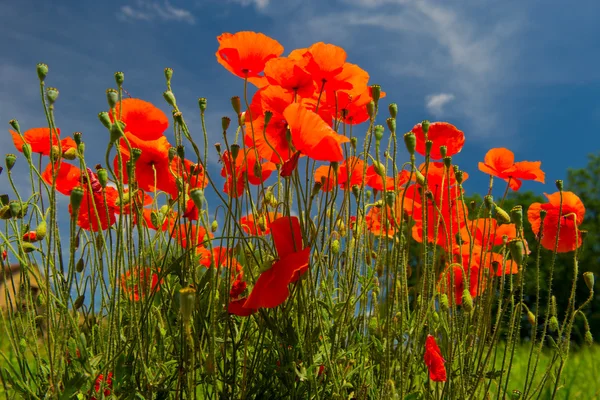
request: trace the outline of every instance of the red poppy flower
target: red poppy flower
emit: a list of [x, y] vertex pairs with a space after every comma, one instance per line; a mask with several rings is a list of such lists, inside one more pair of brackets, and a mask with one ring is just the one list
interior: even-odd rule
[[[169, 121], [165, 113], [150, 103], [137, 98], [125, 98], [121, 103], [117, 103], [115, 111], [118, 117], [120, 111], [120, 120], [126, 124], [124, 130], [128, 137], [132, 135], [143, 140], [156, 140], [163, 136], [165, 131], [168, 127]], [[111, 120], [113, 120], [112, 113], [109, 113]]]
[[261, 236], [270, 234], [270, 222], [282, 216], [280, 213], [270, 212], [266, 212], [268, 213], [259, 214], [256, 220], [254, 214], [249, 214], [240, 218], [240, 224], [244, 232], [250, 235], [255, 236]]
[[[64, 162], [59, 163], [55, 163], [55, 173], [57, 173], [56, 182], [56, 190], [61, 193], [68, 196], [75, 187], [81, 184], [81, 171], [79, 168]], [[42, 174], [42, 178], [47, 184], [52, 185], [53, 179], [51, 164], [48, 164]]]
[[483, 163], [478, 163], [479, 170], [490, 175], [498, 177], [508, 182], [511, 189], [515, 191], [519, 190], [522, 184], [521, 180], [533, 180], [541, 183], [545, 183], [545, 174], [540, 168], [542, 162], [530, 162], [528, 161], [514, 162], [514, 153], [505, 148], [493, 148], [487, 152]]
[[288, 106], [283, 113], [290, 129], [293, 143], [296, 149], [314, 160], [325, 161], [343, 161], [343, 155], [341, 144], [349, 142], [349, 138], [335, 133], [327, 123], [317, 114], [308, 110], [299, 104], [295, 103]]
[[197, 253], [200, 253], [204, 248], [203, 246], [206, 241], [212, 239], [212, 234], [203, 227], [190, 222], [181, 225], [172, 232], [172, 237], [175, 238], [182, 248], [189, 250], [195, 248]]
[[270, 84], [279, 86], [301, 97], [309, 97], [315, 92], [315, 84], [311, 76], [304, 68], [307, 63], [302, 60], [294, 59], [283, 57], [270, 59], [266, 64], [264, 71], [265, 76]]
[[[435, 160], [442, 159], [442, 156], [440, 152], [440, 146], [447, 146], [447, 156], [453, 156], [461, 151], [464, 145], [465, 140], [464, 133], [451, 124], [446, 122], [434, 122], [430, 124], [427, 139], [433, 141], [430, 157]], [[416, 151], [425, 157], [425, 136], [421, 124], [419, 123], [413, 127], [412, 131], [416, 136]]]
[[270, 162], [259, 163], [256, 156], [256, 150], [253, 148], [246, 150], [246, 153], [240, 152], [234, 161], [228, 150], [223, 153], [221, 158], [223, 165], [221, 172], [222, 176], [227, 178], [225, 183], [224, 192], [231, 196], [238, 197], [243, 194], [246, 181], [251, 184], [258, 185], [267, 180], [276, 167], [274, 163]]
[[[23, 133], [23, 138], [16, 132], [9, 130], [16, 148], [21, 153], [24, 143], [28, 143], [31, 147], [32, 153], [39, 153], [46, 156], [50, 155], [52, 147], [53, 146], [58, 146], [58, 140], [56, 136], [60, 136], [60, 129], [57, 128], [55, 132], [52, 136], [52, 146], [50, 144], [50, 128], [34, 128], [28, 130]], [[66, 137], [60, 141], [63, 154], [71, 148], [76, 148], [76, 144], [71, 137]]]
[[428, 369], [430, 379], [435, 382], [445, 382], [447, 379], [447, 375], [445, 367], [445, 359], [441, 356], [441, 351], [438, 346], [435, 339], [433, 335], [428, 335], [426, 340], [425, 347], [424, 361]]
[[280, 176], [283, 177], [287, 177], [291, 176], [293, 172], [297, 169], [298, 164], [301, 153], [297, 150], [290, 158], [284, 162], [280, 170]]
[[[104, 390], [104, 395], [105, 397], [110, 396], [112, 387], [112, 381], [113, 373], [109, 371], [107, 375], [105, 382], [103, 386], [104, 377], [103, 374], [99, 374], [95, 382], [94, 389], [96, 393], [99, 393], [101, 389], [104, 385], [105, 389]], [[97, 400], [97, 399], [94, 394], [89, 398], [92, 400]]]
[[456, 305], [462, 305], [462, 295], [465, 289], [469, 290], [470, 295], [474, 298], [483, 293], [485, 289], [485, 285], [489, 274], [488, 269], [484, 268], [480, 268], [477, 264], [472, 264], [470, 268], [464, 267], [467, 276], [463, 277], [463, 267], [459, 264], [452, 264], [441, 274], [438, 288], [439, 292], [450, 295], [454, 294], [454, 300]]
[[[376, 236], [384, 236], [391, 237], [395, 234], [396, 226], [393, 216], [389, 207], [371, 207], [365, 216], [366, 229]], [[387, 213], [387, 220], [384, 216], [384, 208]]]
[[152, 272], [151, 268], [142, 268], [136, 267], [129, 270], [121, 275], [121, 287], [129, 299], [136, 302], [153, 292], [160, 289], [160, 284], [156, 273]]
[[266, 62], [273, 58], [279, 57], [283, 53], [284, 49], [277, 41], [261, 33], [244, 31], [233, 34], [224, 33], [217, 38], [219, 42], [219, 48], [216, 53], [217, 61], [229, 71], [242, 78], [249, 77], [258, 77], [263, 72]]
[[395, 179], [392, 177], [386, 176], [385, 179], [377, 172], [374, 165], [372, 165], [367, 168], [366, 175], [366, 182], [367, 186], [377, 190], [383, 191], [384, 189], [388, 191], [393, 191], [395, 187]]
[[30, 231], [26, 233], [25, 233], [22, 240], [25, 242], [36, 242], [37, 240], [37, 235], [36, 231]]
[[7, 258], [8, 253], [6, 252], [8, 251], [4, 250], [2, 252], [2, 259], [4, 262]]
[[328, 91], [348, 89], [352, 89], [352, 84], [346, 81], [347, 76], [340, 77], [346, 63], [346, 52], [340, 47], [330, 44], [326, 44], [322, 42], [318, 42], [309, 47], [303, 55], [308, 61], [305, 69], [312, 75], [313, 80], [317, 82], [318, 87], [317, 91], [321, 91], [321, 88]]
[[[443, 189], [456, 186], [458, 184], [452, 166], [448, 170], [442, 162], [431, 162], [427, 165], [423, 163], [419, 166], [419, 170], [426, 179], [428, 188], [432, 191]], [[463, 172], [463, 182], [467, 180], [469, 176], [467, 172]], [[416, 180], [416, 176], [414, 174], [412, 179]]]
[[271, 222], [271, 232], [279, 259], [272, 264], [271, 268], [261, 274], [257, 280], [252, 291], [244, 304], [244, 308], [248, 309], [271, 308], [277, 307], [285, 301], [289, 295], [288, 285], [298, 280], [307, 270], [309, 265], [310, 247], [302, 248], [302, 239], [299, 221], [297, 217], [282, 217]]
[[[582, 239], [579, 227], [583, 221], [585, 214], [585, 209], [584, 205], [578, 196], [572, 192], [564, 191], [562, 194], [562, 210], [561, 207], [561, 193], [557, 192], [551, 195], [545, 194], [550, 202], [544, 204], [538, 203], [533, 203], [529, 208], [527, 214], [528, 219], [531, 224], [532, 231], [539, 236], [541, 223], [540, 212], [542, 209], [546, 211], [546, 216], [543, 223], [543, 230], [541, 240], [541, 245], [545, 248], [554, 251], [558, 235], [558, 246], [556, 251], [560, 253], [573, 251], [580, 247], [582, 243]], [[560, 231], [558, 226], [560, 222]]]

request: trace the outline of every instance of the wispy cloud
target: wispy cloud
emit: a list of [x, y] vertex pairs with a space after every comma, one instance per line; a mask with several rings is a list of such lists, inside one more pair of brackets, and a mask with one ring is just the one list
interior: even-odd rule
[[237, 3], [243, 6], [247, 6], [254, 5], [258, 10], [262, 10], [266, 9], [270, 2], [270, 0], [231, 0], [232, 2]]
[[444, 107], [449, 103], [455, 99], [455, 95], [450, 93], [439, 93], [435, 94], [426, 96], [426, 106], [429, 112], [430, 112], [437, 117], [441, 117], [444, 113]]
[[125, 20], [130, 20], [153, 21], [158, 20], [167, 21], [184, 22], [190, 24], [195, 24], [195, 18], [191, 12], [185, 9], [176, 7], [167, 0], [161, 2], [157, 1], [137, 0], [135, 5], [126, 5], [121, 7], [118, 16]]

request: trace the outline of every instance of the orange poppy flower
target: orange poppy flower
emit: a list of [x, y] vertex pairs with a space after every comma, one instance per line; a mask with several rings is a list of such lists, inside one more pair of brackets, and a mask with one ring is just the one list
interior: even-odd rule
[[533, 180], [541, 183], [545, 183], [545, 174], [540, 168], [542, 162], [530, 162], [528, 161], [514, 162], [514, 153], [506, 148], [493, 148], [486, 153], [484, 161], [478, 164], [479, 170], [490, 175], [498, 177], [508, 182], [511, 189], [515, 191], [519, 190], [522, 184], [521, 180]]
[[[256, 150], [252, 148], [246, 150], [245, 157], [243, 152], [239, 153], [234, 161], [231, 155], [227, 150], [223, 153], [221, 159], [223, 163], [221, 174], [226, 180], [224, 192], [231, 196], [238, 197], [242, 195], [245, 187], [246, 179], [249, 184], [258, 185], [267, 180], [276, 167], [274, 163], [270, 162], [259, 163], [256, 157]], [[257, 164], [260, 164], [260, 173], [257, 169]]]
[[289, 296], [288, 285], [298, 280], [308, 269], [311, 247], [302, 247], [302, 239], [300, 225], [297, 217], [281, 217], [271, 222], [271, 232], [279, 259], [272, 264], [271, 268], [261, 274], [257, 280], [252, 291], [243, 306], [245, 309], [274, 308], [283, 303]]
[[156, 221], [153, 221], [152, 214], [154, 210], [144, 208], [142, 212], [142, 216], [147, 227], [154, 230], [171, 231], [177, 222], [177, 215], [174, 211], [170, 211], [167, 215], [163, 214], [160, 210], [158, 212], [154, 211], [156, 216]]
[[[352, 156], [339, 165], [337, 176], [337, 182], [341, 189], [345, 190], [355, 185], [362, 187], [364, 183], [364, 161], [358, 157]], [[317, 168], [315, 172], [315, 181], [319, 181], [323, 183], [322, 191], [331, 191], [335, 182], [335, 177], [333, 169], [328, 164]]]
[[[464, 133], [451, 124], [446, 122], [434, 122], [430, 124], [427, 139], [433, 141], [430, 157], [435, 160], [442, 159], [442, 156], [440, 152], [440, 146], [447, 146], [447, 156], [453, 156], [461, 151], [464, 145], [465, 141]], [[425, 157], [425, 136], [421, 124], [421, 122], [413, 127], [412, 131], [416, 136], [416, 152], [417, 152]]]
[[393, 191], [395, 186], [395, 179], [392, 177], [386, 176], [384, 182], [384, 179], [380, 174], [376, 172], [375, 167], [372, 165], [367, 168], [366, 173], [366, 182], [367, 186], [377, 190], [383, 191], [385, 186], [385, 190], [389, 191]]
[[284, 49], [277, 41], [261, 33], [246, 31], [233, 34], [224, 33], [217, 38], [219, 42], [219, 48], [216, 53], [217, 61], [229, 71], [242, 78], [251, 77], [258, 77], [263, 72], [266, 62], [273, 58], [279, 57], [283, 53]]
[[[455, 174], [451, 166], [449, 170], [447, 170], [442, 162], [430, 162], [428, 168], [424, 162], [419, 166], [419, 170], [427, 180], [427, 185], [429, 189], [433, 191], [440, 190], [445, 190], [449, 187], [453, 187], [457, 185]], [[463, 172], [463, 182], [467, 180], [469, 176], [467, 172]], [[413, 179], [416, 180], [416, 176], [413, 175]]]
[[[557, 192], [550, 195], [545, 194], [549, 202], [544, 204], [538, 203], [531, 204], [528, 210], [527, 215], [528, 219], [531, 224], [532, 230], [536, 235], [540, 235], [540, 229], [541, 223], [540, 212], [542, 209], [546, 211], [546, 216], [543, 223], [543, 229], [541, 239], [541, 245], [545, 248], [554, 251], [558, 234], [558, 246], [556, 250], [558, 253], [574, 251], [582, 245], [582, 239], [579, 227], [583, 221], [585, 214], [585, 209], [584, 205], [578, 196], [572, 192], [564, 191], [562, 194], [562, 211], [561, 208], [561, 193]], [[560, 231], [558, 226], [560, 222]]]
[[[120, 120], [126, 124], [124, 130], [128, 137], [131, 135], [143, 140], [156, 140], [163, 136], [169, 124], [169, 120], [163, 111], [159, 109], [150, 103], [136, 98], [125, 98], [121, 103], [117, 103], [115, 111], [118, 117], [120, 113]], [[109, 113], [110, 119], [114, 122], [111, 112]]]
[[244, 232], [250, 235], [255, 236], [261, 236], [270, 234], [270, 223], [274, 220], [283, 216], [279, 213], [272, 212], [263, 213], [259, 215], [257, 220], [253, 214], [249, 214], [240, 218], [240, 224]]
[[291, 133], [293, 143], [296, 149], [314, 160], [325, 161], [343, 161], [343, 155], [341, 144], [349, 142], [349, 138], [335, 133], [327, 123], [317, 114], [308, 110], [302, 105], [296, 103], [288, 106], [284, 112], [284, 116], [289, 126]]
[[[21, 153], [24, 143], [28, 143], [31, 147], [32, 153], [38, 153], [45, 156], [49, 156], [51, 151], [50, 140], [50, 128], [34, 128], [28, 130], [23, 133], [23, 138], [16, 132], [9, 130], [13, 140], [16, 149]], [[71, 148], [76, 148], [76, 144], [71, 137], [66, 137], [60, 141], [63, 154]], [[58, 146], [58, 139], [55, 137], [60, 135], [60, 129], [57, 128], [55, 134], [52, 138], [52, 146]]]
[[470, 232], [475, 243], [487, 250], [491, 250], [493, 246], [499, 246], [503, 244], [503, 236], [507, 236], [508, 240], [515, 239], [517, 235], [515, 224], [508, 224], [498, 225], [496, 219], [492, 218], [479, 218], [468, 223], [468, 228], [466, 225], [461, 232], [461, 238], [465, 241], [469, 240], [468, 230]]
[[485, 284], [489, 275], [488, 270], [472, 264], [470, 268], [465, 267], [465, 273], [469, 274], [469, 268], [471, 274], [463, 279], [463, 268], [458, 264], [452, 264], [451, 266], [447, 267], [440, 277], [439, 287], [438, 289], [440, 292], [454, 297], [455, 305], [462, 305], [462, 295], [465, 289], [469, 290], [470, 295], [474, 298], [483, 293], [485, 289]]
[[445, 382], [447, 379], [447, 375], [445, 367], [445, 359], [442, 357], [441, 352], [435, 340], [434, 336], [428, 335], [426, 340], [425, 347], [424, 361], [428, 369], [430, 379], [435, 382]]
[[[56, 190], [64, 195], [70, 195], [73, 188], [81, 184], [81, 170], [77, 167], [65, 162], [55, 163], [55, 169], [58, 168], [56, 180]], [[52, 164], [49, 164], [44, 170], [42, 174], [42, 178], [47, 184], [52, 185], [53, 180], [52, 169]]]
[[160, 285], [157, 273], [152, 272], [151, 268], [144, 268], [136, 267], [127, 271], [121, 275], [121, 287], [123, 291], [131, 301], [138, 301], [149, 295], [151, 293], [160, 289]]
[[205, 250], [204, 243], [212, 238], [213, 235], [201, 226], [189, 222], [182, 224], [175, 228], [171, 235], [180, 245], [183, 249], [196, 249], [196, 253], [200, 253]]
[[274, 58], [268, 61], [265, 66], [264, 73], [266, 78], [270, 84], [279, 86], [301, 97], [311, 97], [315, 90], [315, 84], [311, 76], [304, 68], [307, 63], [300, 60], [296, 60], [284, 57]]
[[[365, 217], [365, 224], [368, 231], [377, 236], [385, 236], [392, 238], [396, 231], [396, 225], [391, 210], [388, 206], [382, 207], [375, 206], [370, 208]], [[384, 216], [384, 207], [387, 214], [387, 220]]]
[[318, 87], [317, 92], [324, 90], [330, 91], [348, 89], [352, 89], [352, 84], [343, 79], [348, 76], [340, 77], [346, 63], [347, 54], [342, 48], [331, 44], [326, 44], [322, 42], [318, 42], [309, 47], [303, 55], [308, 61], [305, 69], [311, 74], [314, 81], [316, 81]]

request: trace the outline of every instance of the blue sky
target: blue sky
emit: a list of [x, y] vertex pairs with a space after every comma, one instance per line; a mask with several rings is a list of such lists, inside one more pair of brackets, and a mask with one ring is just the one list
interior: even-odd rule
[[[0, 66], [0, 153], [15, 152], [8, 131], [8, 120], [16, 117], [24, 129], [45, 125], [34, 66], [45, 61], [51, 69], [46, 83], [61, 90], [55, 116], [64, 135], [82, 131], [91, 163], [102, 161], [108, 134], [97, 120], [97, 113], [106, 109], [105, 90], [114, 86], [113, 72], [125, 71], [125, 87], [132, 96], [151, 101], [168, 113], [169, 109], [162, 98], [164, 88], [163, 67], [175, 68], [173, 87], [179, 103], [197, 139], [201, 139], [197, 97], [208, 97], [207, 117], [211, 143], [219, 141], [220, 117], [232, 114], [229, 97], [242, 94], [242, 81], [226, 72], [216, 61], [217, 37], [220, 33], [247, 30], [260, 31], [278, 40], [288, 51], [322, 41], [345, 47], [349, 60], [371, 73], [371, 82], [380, 84], [388, 94], [383, 104], [399, 103], [398, 131], [404, 132], [423, 119], [450, 121], [466, 133], [467, 145], [454, 161], [471, 174], [468, 191], [485, 192], [488, 178], [476, 169], [490, 147], [507, 147], [515, 152], [517, 160], [541, 161], [547, 176], [547, 184], [528, 183], [521, 190], [532, 189], [539, 193], [555, 191], [554, 180], [564, 178], [568, 167], [585, 167], [587, 153], [600, 151], [600, 27], [595, 20], [600, 13], [600, 4], [595, 0], [582, 0], [569, 4], [563, 1], [413, 0], [233, 0], [177, 1], [151, 0], [46, 2], [25, 0], [0, 2], [0, 47], [2, 56]], [[8, 191], [7, 180], [1, 177], [0, 192]]]

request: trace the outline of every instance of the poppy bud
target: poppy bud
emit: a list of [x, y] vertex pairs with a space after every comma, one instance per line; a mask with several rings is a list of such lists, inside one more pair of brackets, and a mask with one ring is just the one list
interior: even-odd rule
[[151, 211], [150, 218], [152, 225], [158, 229], [159, 229], [162, 224], [162, 217], [159, 218], [159, 213], [155, 212], [156, 211]]
[[552, 316], [556, 316], [557, 312], [556, 299], [554, 295], [552, 295], [550, 301], [550, 312]]
[[374, 128], [374, 134], [376, 142], [380, 142], [383, 137], [384, 133], [384, 127], [381, 125], [376, 125]]
[[231, 158], [234, 163], [239, 153], [240, 147], [238, 144], [233, 144], [230, 146], [231, 154]]
[[515, 205], [510, 211], [511, 218], [514, 222], [516, 227], [517, 232], [520, 232], [523, 228], [523, 209], [521, 205]]
[[182, 319], [185, 325], [188, 325], [191, 319], [191, 318], [195, 304], [196, 292], [195, 288], [189, 286], [179, 290], [180, 298], [180, 308], [182, 316]]
[[235, 111], [236, 115], [239, 115], [241, 112], [241, 101], [239, 96], [235, 96], [231, 98], [231, 102], [233, 110]]
[[266, 110], [264, 113], [264, 124], [265, 130], [273, 115], [273, 112], [269, 110]]
[[82, 307], [83, 303], [85, 299], [85, 296], [83, 295], [81, 295], [75, 300], [74, 305], [74, 309], [77, 310]]
[[177, 145], [176, 148], [177, 154], [180, 159], [183, 160], [185, 159], [185, 149], [183, 145]]
[[215, 219], [213, 222], [212, 220], [211, 227], [211, 232], [213, 233], [217, 231], [218, 229], [218, 223]]
[[388, 128], [392, 134], [395, 134], [396, 130], [396, 120], [393, 118], [389, 118], [386, 120]]
[[439, 147], [440, 153], [443, 159], [444, 158], [445, 158], [447, 154], [447, 146], [443, 145]]
[[111, 110], [115, 108], [119, 100], [119, 94], [117, 90], [110, 88], [106, 90], [107, 101], [109, 106]]
[[475, 211], [477, 206], [477, 204], [475, 200], [473, 200], [469, 203], [470, 209], [471, 211]]
[[77, 262], [75, 267], [77, 272], [80, 273], [84, 270], [85, 264], [83, 258], [80, 258]]
[[381, 95], [381, 86], [377, 84], [375, 84], [370, 86], [371, 91], [371, 95], [373, 99], [373, 100], [376, 104], [379, 100]]
[[[444, 156], [443, 155], [443, 160], [444, 166], [448, 169], [450, 169], [452, 165], [452, 157]], [[440, 149], [443, 147], [445, 147], [446, 146], [441, 146]]]
[[374, 101], [370, 101], [366, 106], [367, 108], [367, 112], [371, 120], [375, 118], [376, 110], [376, 106]]
[[590, 330], [588, 330], [585, 332], [584, 339], [585, 343], [589, 346], [593, 346], [593, 337]]
[[256, 178], [260, 178], [262, 175], [262, 167], [260, 163], [258, 162], [257, 161], [254, 165], [253, 169], [253, 173]]
[[462, 302], [463, 308], [466, 312], [470, 313], [473, 309], [473, 302], [472, 297], [468, 289], [464, 289], [462, 295]]
[[177, 108], [176, 99], [172, 91], [168, 90], [163, 93], [163, 96], [166, 101], [171, 107], [176, 108]]
[[111, 129], [113, 124], [112, 123], [110, 119], [109, 114], [106, 112], [100, 112], [98, 115], [98, 117], [101, 122], [106, 128], [110, 130]]
[[487, 209], [490, 210], [493, 208], [494, 204], [493, 197], [490, 195], [486, 195], [484, 198], [484, 203]]
[[509, 241], [508, 245], [512, 259], [516, 263], [519, 268], [523, 265], [523, 262], [525, 258], [525, 250], [523, 242], [521, 239], [513, 239]]
[[224, 116], [221, 121], [222, 123], [222, 129], [224, 132], [229, 128], [231, 120], [229, 117]]
[[[77, 150], [74, 148], [69, 148], [68, 150], [63, 152], [62, 157], [67, 160], [75, 160], [77, 157]], [[79, 146], [83, 149], [84, 149], [84, 145], [83, 143]]]
[[421, 124], [421, 126], [425, 136], [427, 135], [430, 127], [430, 122], [427, 120], [423, 120]]
[[116, 71], [114, 75], [115, 81], [118, 87], [121, 87], [124, 82], [124, 73], [120, 71], [117, 72]]
[[48, 67], [46, 64], [42, 63], [38, 63], [36, 66], [36, 71], [40, 82], [43, 82], [45, 79], [48, 73]]
[[7, 220], [11, 218], [10, 206], [9, 205], [5, 205], [0, 208], [0, 219]]
[[355, 150], [356, 150], [357, 144], [357, 138], [355, 137], [351, 137], [350, 139], [351, 147]]
[[102, 188], [106, 188], [108, 181], [108, 174], [106, 169], [102, 168], [101, 168], [97, 170], [97, 173], [98, 179], [102, 187]]
[[561, 192], [563, 191], [563, 181], [561, 180], [556, 180], [556, 185], [557, 189]]
[[38, 249], [32, 244], [27, 242], [23, 242], [22, 245], [22, 246], [24, 253], [30, 253]]
[[537, 325], [536, 321], [536, 317], [534, 313], [532, 313], [529, 309], [527, 312], [527, 317], [528, 321], [531, 325], [535, 327]]
[[389, 112], [391, 117], [395, 119], [397, 116], [398, 111], [398, 107], [396, 103], [391, 103], [388, 107]]
[[340, 243], [338, 239], [332, 241], [331, 248], [332, 253], [335, 255], [339, 254], [340, 250]]
[[215, 148], [218, 154], [221, 155], [221, 144], [219, 143], [215, 143]]
[[31, 231], [24, 234], [22, 240], [25, 242], [34, 242], [38, 241], [38, 239], [35, 231]]
[[27, 207], [23, 205], [24, 204], [19, 201], [15, 200], [9, 202], [10, 213], [12, 217], [17, 218], [21, 218], [25, 216], [27, 209]]
[[387, 191], [385, 197], [386, 204], [391, 207], [392, 206], [394, 205], [395, 201], [396, 194], [392, 191]]
[[194, 203], [194, 204], [199, 210], [202, 209], [205, 201], [205, 198], [203, 190], [199, 188], [195, 188], [190, 191], [190, 197]]
[[35, 232], [37, 240], [42, 240], [46, 237], [47, 231], [47, 224], [45, 220], [46, 219], [42, 219], [35, 229]]
[[433, 141], [429, 140], [426, 140], [425, 143], [425, 154], [428, 158], [430, 156], [433, 144]]
[[50, 105], [53, 105], [57, 99], [59, 95], [59, 93], [58, 89], [51, 87], [50, 87], [46, 89], [46, 97]]
[[313, 186], [311, 193], [311, 197], [315, 197], [323, 187], [323, 183], [320, 181], [316, 181]]
[[105, 243], [104, 235], [103, 237], [102, 233], [98, 233], [95, 238], [95, 244], [98, 251], [102, 250], [103, 247]]
[[21, 133], [19, 121], [15, 119], [11, 119], [9, 122], [10, 126], [18, 133], [20, 134]]
[[360, 193], [359, 190], [360, 190], [358, 185], [352, 185], [351, 189], [353, 194], [354, 195], [357, 200], [358, 198]]
[[22, 150], [23, 154], [27, 160], [31, 160], [31, 145], [27, 143], [23, 143]]
[[495, 219], [501, 224], [509, 224], [511, 221], [509, 214], [504, 210], [500, 207], [498, 205], [494, 204]]
[[173, 74], [174, 70], [171, 68], [168, 67], [164, 69], [164, 75], [168, 86], [170, 84]]
[[415, 154], [416, 144], [416, 136], [413, 132], [409, 132], [405, 134], [404, 135], [404, 140], [407, 150], [411, 156]]
[[16, 162], [16, 158], [17, 158], [15, 154], [6, 154], [5, 158], [6, 166], [8, 171], [11, 171], [14, 166]]
[[594, 288], [595, 278], [593, 272], [588, 272], [590, 271], [583, 273], [584, 282], [585, 280], [586, 285], [590, 291], [591, 292], [593, 292]]
[[205, 98], [199, 98], [198, 100], [198, 104], [201, 111], [204, 112], [206, 110], [207, 106], [207, 99]]
[[555, 332], [559, 329], [559, 325], [558, 320], [556, 316], [551, 316], [550, 320], [549, 321], [548, 328], [550, 331], [551, 332]]
[[78, 186], [77, 185], [72, 191], [70, 195], [70, 199], [71, 211], [74, 218], [77, 214], [82, 201], [84, 195], [84, 191], [82, 187]]
[[418, 170], [415, 170], [415, 177], [416, 181], [420, 186], [424, 187], [425, 185], [425, 178], [423, 174]]
[[238, 121], [239, 125], [241, 126], [245, 124], [246, 112], [241, 112], [243, 113], [239, 114]]

